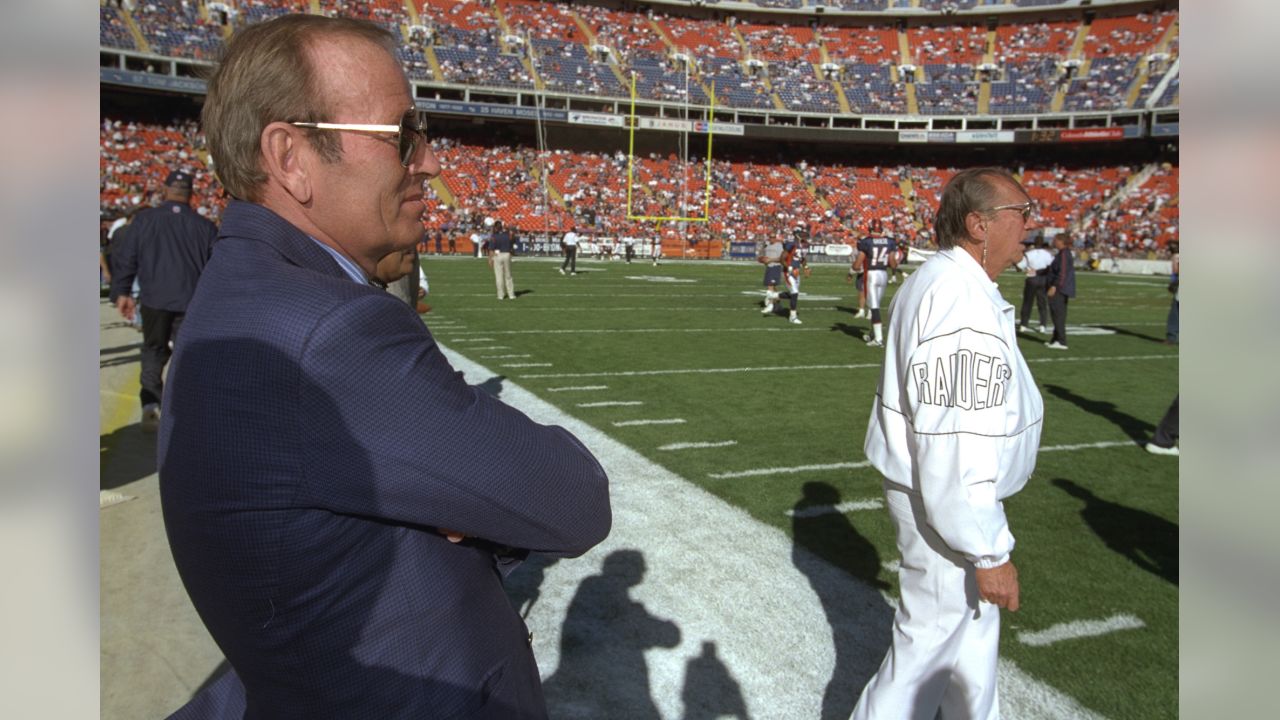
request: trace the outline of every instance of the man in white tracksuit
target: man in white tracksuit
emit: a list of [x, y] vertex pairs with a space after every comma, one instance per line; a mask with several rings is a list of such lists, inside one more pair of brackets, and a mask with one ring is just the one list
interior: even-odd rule
[[1002, 299], [993, 279], [1022, 256], [1021, 240], [1035, 207], [1017, 182], [1004, 170], [985, 168], [958, 173], [944, 190], [935, 225], [940, 251], [905, 282], [893, 300], [886, 341], [888, 349], [865, 442], [866, 456], [885, 477], [884, 489], [901, 557], [899, 607], [895, 615], [892, 644], [878, 672], [866, 686], [852, 716], [856, 720], [932, 720], [936, 717], [993, 720], [999, 717], [996, 678], [1000, 607], [1016, 611], [1020, 602], [1017, 572], [1009, 556], [1015, 545], [1000, 501], [1021, 489], [1034, 469], [1043, 418], [1043, 401], [1016, 343], [1014, 308]]

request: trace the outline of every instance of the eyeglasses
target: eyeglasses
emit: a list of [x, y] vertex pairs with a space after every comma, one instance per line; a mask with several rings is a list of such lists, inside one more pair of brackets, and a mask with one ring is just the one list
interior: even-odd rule
[[397, 140], [399, 159], [402, 166], [408, 167], [415, 156], [420, 143], [426, 144], [426, 124], [419, 121], [417, 113], [414, 109], [409, 109], [402, 117], [398, 125], [329, 123], [321, 122], [290, 122], [294, 126], [314, 129], [382, 134], [394, 134]]
[[1018, 210], [1021, 214], [1024, 222], [1028, 221], [1033, 214], [1035, 209], [1035, 204], [1032, 200], [1024, 203], [1010, 204], [989, 208], [982, 212], [989, 212], [993, 213], [1001, 210], [1010, 209]]

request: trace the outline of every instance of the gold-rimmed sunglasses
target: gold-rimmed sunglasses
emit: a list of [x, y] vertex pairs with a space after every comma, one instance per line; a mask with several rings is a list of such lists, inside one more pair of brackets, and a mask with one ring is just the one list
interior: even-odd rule
[[426, 145], [426, 123], [421, 121], [416, 110], [410, 108], [403, 115], [398, 125], [313, 122], [290, 122], [294, 126], [322, 130], [357, 132], [380, 134], [391, 134], [396, 136], [400, 164], [406, 168], [410, 165], [420, 145]]

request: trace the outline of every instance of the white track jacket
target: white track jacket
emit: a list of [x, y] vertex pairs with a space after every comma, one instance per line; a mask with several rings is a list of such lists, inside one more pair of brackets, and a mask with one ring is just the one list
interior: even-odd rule
[[1015, 544], [1000, 501], [1022, 489], [1034, 469], [1043, 420], [1043, 400], [1016, 343], [1014, 308], [1004, 300], [977, 261], [960, 248], [941, 250], [909, 277], [892, 301], [886, 339], [886, 356], [864, 445], [868, 460], [893, 484], [922, 496], [927, 522], [952, 550], [963, 555], [978, 568], [990, 568], [1006, 563]]

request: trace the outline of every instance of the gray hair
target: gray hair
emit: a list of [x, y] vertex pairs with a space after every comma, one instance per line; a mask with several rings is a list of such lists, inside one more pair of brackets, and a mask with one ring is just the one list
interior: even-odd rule
[[940, 248], [951, 248], [970, 239], [966, 224], [966, 217], [973, 212], [980, 212], [991, 207], [998, 192], [996, 179], [1003, 179], [1015, 187], [1021, 187], [1014, 177], [1004, 169], [992, 167], [967, 169], [958, 173], [949, 181], [943, 191], [934, 226], [937, 243]]

